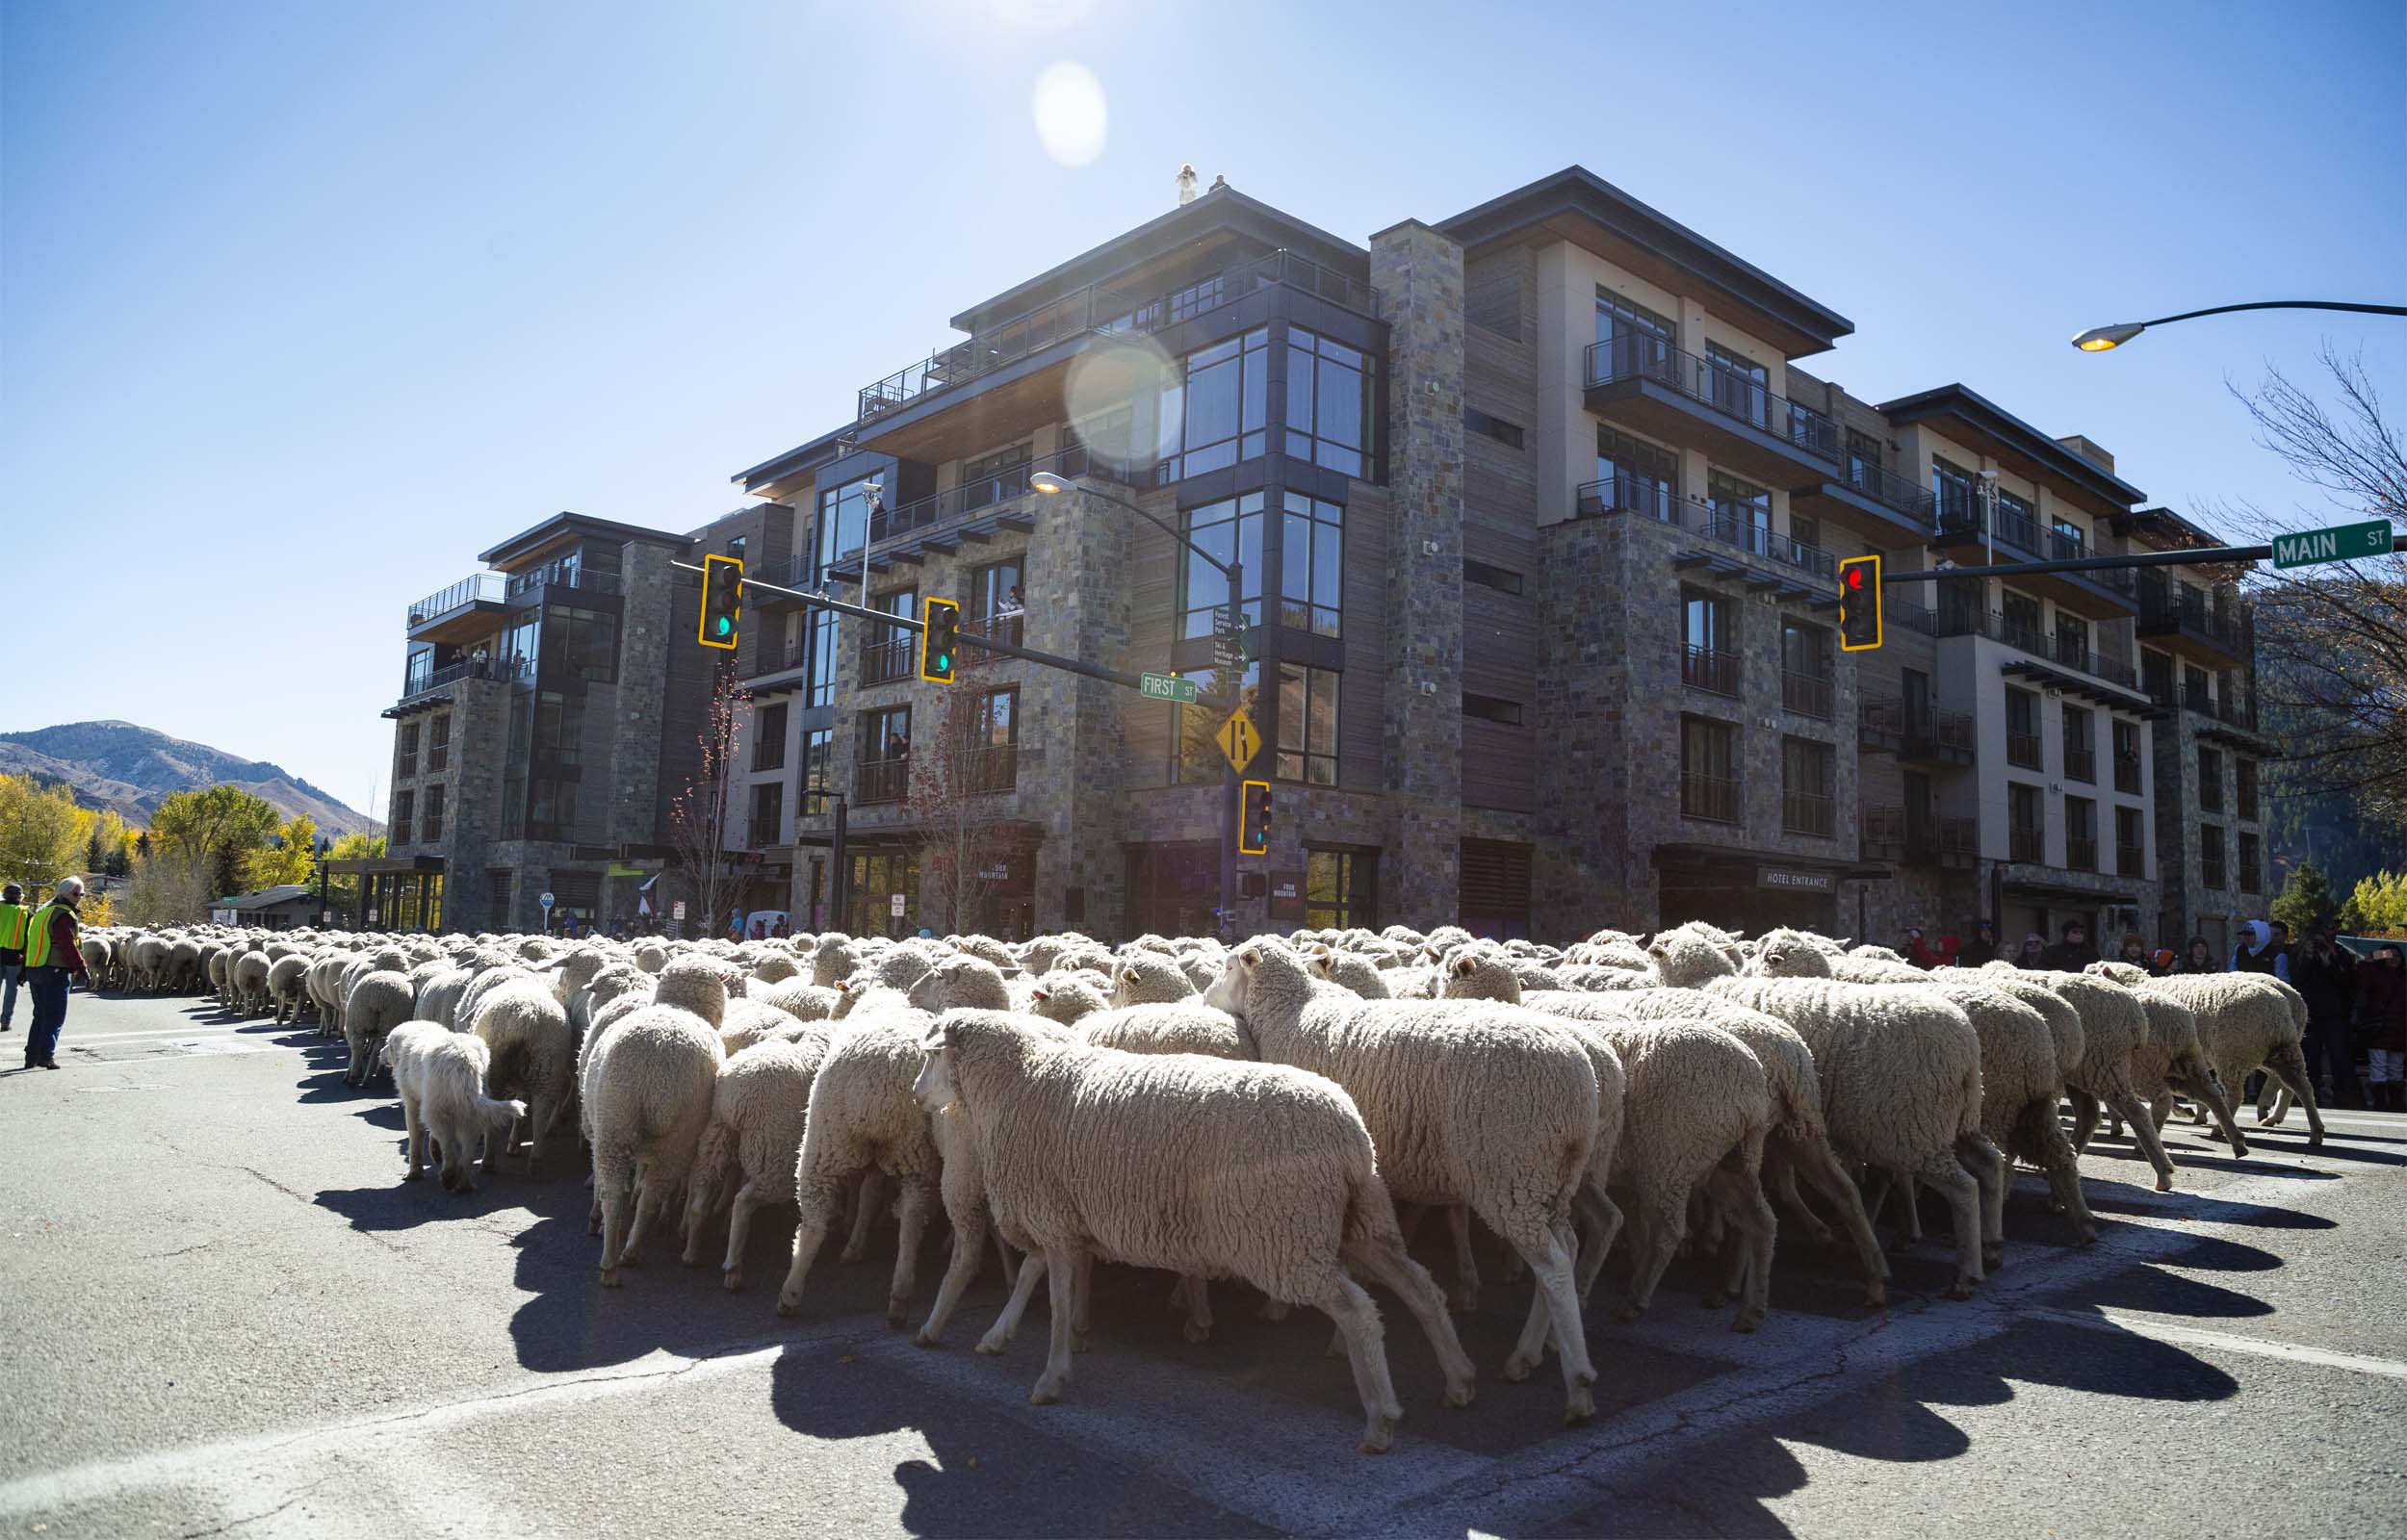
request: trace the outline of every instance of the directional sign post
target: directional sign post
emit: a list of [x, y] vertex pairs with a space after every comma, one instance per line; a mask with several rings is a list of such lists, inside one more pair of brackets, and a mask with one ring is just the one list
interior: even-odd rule
[[1174, 676], [1147, 672], [1142, 675], [1141, 692], [1146, 698], [1190, 704], [1195, 704], [1199, 698], [1199, 688], [1195, 681]]
[[2273, 536], [2270, 542], [2273, 564], [2278, 569], [2289, 569], [2335, 561], [2378, 557], [2390, 553], [2394, 544], [2394, 529], [2389, 520], [2375, 520], [2316, 530]]
[[548, 890], [539, 895], [538, 903], [541, 908], [547, 911], [555, 907], [556, 901], [555, 895]]
[[1239, 707], [1231, 713], [1215, 734], [1215, 740], [1235, 772], [1241, 775], [1259, 752], [1261, 740], [1257, 727], [1243, 708]]

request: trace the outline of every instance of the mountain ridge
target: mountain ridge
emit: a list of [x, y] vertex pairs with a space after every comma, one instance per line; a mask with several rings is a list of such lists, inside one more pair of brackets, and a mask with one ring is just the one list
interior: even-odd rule
[[329, 793], [270, 761], [251, 759], [116, 718], [0, 733], [0, 770], [65, 784], [84, 807], [114, 809], [130, 824], [145, 826], [167, 794], [233, 783], [272, 804], [284, 818], [306, 813], [329, 835], [380, 830], [381, 823], [350, 808]]

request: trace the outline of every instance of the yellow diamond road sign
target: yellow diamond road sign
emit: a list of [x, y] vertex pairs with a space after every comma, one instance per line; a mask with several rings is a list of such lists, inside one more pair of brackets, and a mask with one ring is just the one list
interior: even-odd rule
[[1241, 707], [1233, 711], [1215, 734], [1215, 740], [1233, 769], [1241, 774], [1258, 754], [1261, 744], [1258, 729], [1245, 710]]

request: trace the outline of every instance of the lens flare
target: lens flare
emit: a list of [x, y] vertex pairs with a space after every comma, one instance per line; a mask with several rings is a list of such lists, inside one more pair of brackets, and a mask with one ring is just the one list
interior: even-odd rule
[[1101, 155], [1107, 136], [1108, 112], [1104, 90], [1094, 73], [1081, 64], [1065, 61], [1048, 65], [1038, 77], [1032, 91], [1031, 110], [1037, 135], [1047, 154], [1060, 165], [1075, 167], [1090, 165]]

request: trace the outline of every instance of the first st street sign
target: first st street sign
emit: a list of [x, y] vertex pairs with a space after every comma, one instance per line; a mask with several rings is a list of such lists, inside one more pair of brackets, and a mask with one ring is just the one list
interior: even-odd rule
[[2383, 556], [2393, 551], [2393, 526], [2387, 519], [2272, 537], [2269, 544], [2275, 569], [2288, 569], [2335, 561]]

